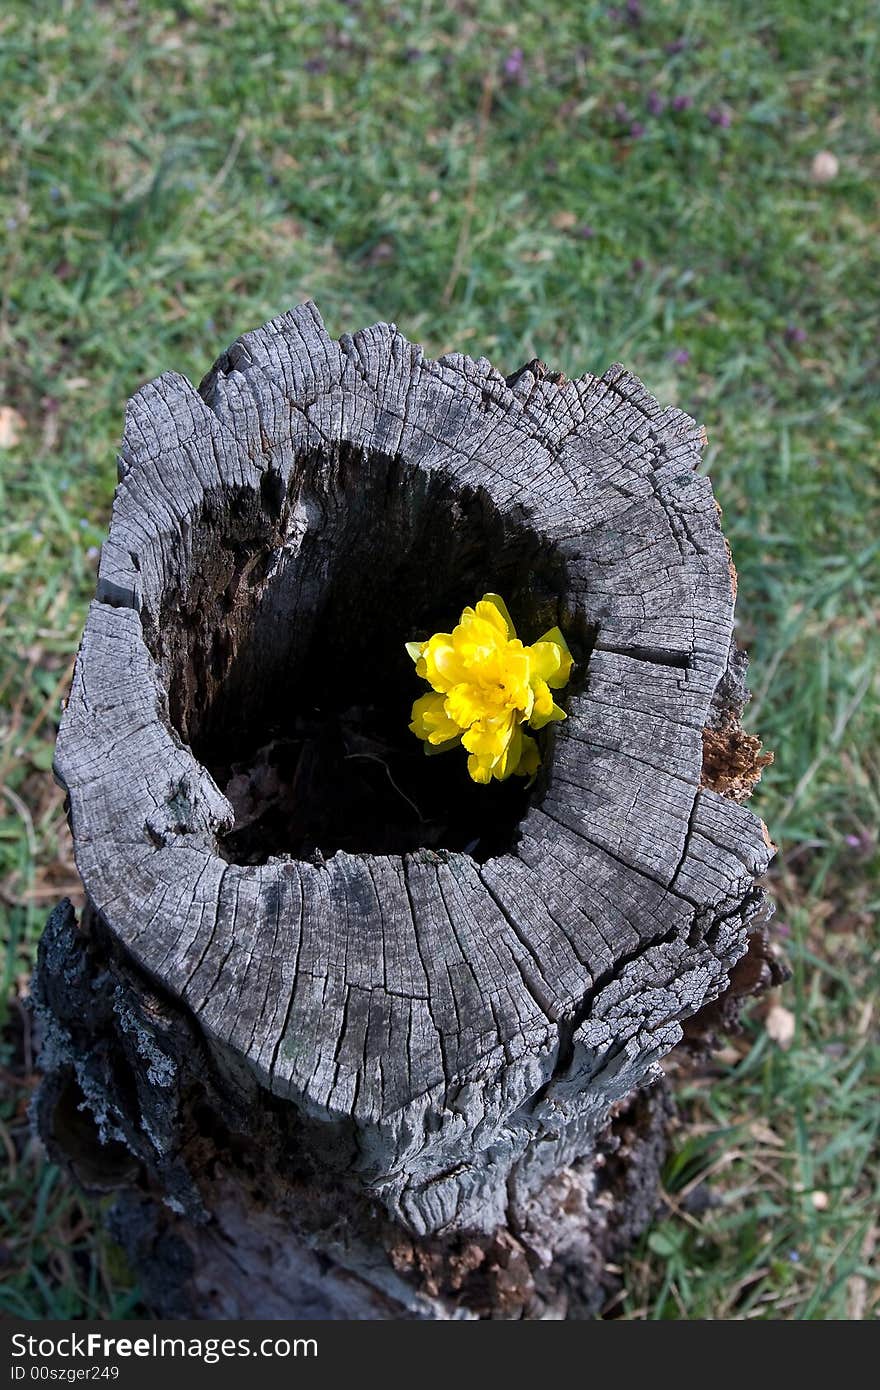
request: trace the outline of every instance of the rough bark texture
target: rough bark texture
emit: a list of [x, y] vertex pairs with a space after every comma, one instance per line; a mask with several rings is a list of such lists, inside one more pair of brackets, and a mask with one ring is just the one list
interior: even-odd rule
[[[740, 729], [745, 667], [732, 642], [735, 578], [708, 480], [695, 472], [703, 435], [685, 414], [661, 407], [622, 367], [569, 383], [534, 363], [509, 379], [459, 354], [431, 361], [387, 324], [333, 342], [307, 304], [237, 341], [196, 390], [174, 373], [145, 386], [129, 403], [111, 528], [58, 742], [56, 770], [68, 793], [77, 860], [91, 907], [81, 933], [63, 908], [48, 928], [36, 994], [50, 1040], [40, 1128], [60, 1156], [83, 1099], [128, 1192], [116, 1225], [144, 1269], [158, 1259], [164, 1298], [217, 1314], [288, 1315], [296, 1304], [334, 1316], [581, 1316], [595, 1309], [605, 1262], [652, 1212], [665, 1112], [657, 1063], [728, 990], [764, 907], [756, 881], [772, 853], [763, 824], [740, 803], [760, 773], [761, 753]], [[474, 787], [453, 755], [424, 761], [405, 725], [415, 683], [401, 643], [446, 627], [484, 589], [502, 592], [526, 641], [558, 622], [578, 662], [564, 721], [546, 743], [537, 786]], [[86, 1168], [103, 1151], [88, 1134]], [[169, 1214], [143, 1194], [166, 1192]]]

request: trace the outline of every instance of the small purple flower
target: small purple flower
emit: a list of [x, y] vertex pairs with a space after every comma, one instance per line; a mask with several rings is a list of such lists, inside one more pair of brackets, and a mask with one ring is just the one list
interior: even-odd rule
[[410, 47], [405, 50], [404, 57], [406, 62], [411, 63], [417, 62], [422, 58], [423, 54], [421, 49], [414, 47]]
[[681, 348], [673, 352], [671, 360], [676, 365], [683, 366], [689, 363], [690, 359], [690, 353], [687, 349]]
[[786, 327], [785, 334], [785, 338], [788, 343], [792, 345], [796, 345], [804, 343], [808, 336], [806, 331], [801, 325], [790, 324]]
[[690, 95], [681, 93], [675, 96], [672, 101], [672, 107], [674, 111], [679, 112], [689, 110], [693, 104], [693, 99]]
[[577, 230], [577, 235], [580, 239], [587, 240], [593, 239], [595, 235], [595, 229], [589, 224], [582, 224]]
[[791, 928], [787, 923], [780, 921], [775, 921], [775, 931], [781, 936], [787, 938], [791, 936]]
[[614, 107], [613, 113], [615, 118], [620, 124], [625, 126], [629, 123], [630, 117], [627, 107], [623, 102], [617, 102]]
[[639, 138], [645, 134], [645, 126], [637, 120], [630, 123], [629, 132], [632, 138]]
[[659, 116], [665, 109], [665, 102], [662, 96], [656, 90], [650, 91], [646, 100], [646, 107], [649, 113], [653, 116]]
[[54, 185], [50, 188], [50, 197], [54, 203], [61, 200], [62, 195], [61, 190], [58, 186]]
[[312, 74], [321, 74], [326, 73], [328, 65], [324, 59], [317, 57], [307, 59], [304, 65], [305, 70]]
[[524, 56], [523, 51], [519, 48], [514, 48], [504, 62], [504, 72], [507, 77], [513, 79], [517, 79], [521, 77], [524, 67]]
[[9, 216], [6, 220], [6, 229], [11, 232], [16, 230], [18, 223], [15, 217]]
[[845, 836], [845, 841], [847, 845], [859, 854], [865, 856], [869, 856], [873, 854], [875, 847], [873, 837], [869, 831], [864, 831], [860, 834], [849, 834]]
[[796, 1250], [792, 1250], [788, 1252], [788, 1258], [791, 1263], [799, 1263], [801, 1258], [799, 1252]]
[[96, 546], [91, 546], [86, 550], [86, 555], [89, 560], [93, 561], [97, 560], [100, 554], [100, 549]]
[[629, 23], [633, 25], [637, 25], [641, 23], [643, 16], [643, 8], [641, 0], [628, 0], [625, 7], [626, 17]]
[[727, 108], [721, 107], [712, 107], [708, 113], [708, 118], [711, 123], [716, 126], [723, 129], [729, 128], [732, 122], [732, 117], [730, 112]]
[[642, 257], [635, 257], [631, 263], [631, 268], [634, 273], [638, 274], [644, 271], [646, 267], [646, 263]]
[[667, 44], [665, 48], [666, 53], [673, 56], [685, 51], [688, 45], [687, 39], [683, 37], [679, 38]]
[[89, 523], [88, 519], [84, 518], [80, 518], [78, 522], [79, 528], [84, 531], [89, 529]]

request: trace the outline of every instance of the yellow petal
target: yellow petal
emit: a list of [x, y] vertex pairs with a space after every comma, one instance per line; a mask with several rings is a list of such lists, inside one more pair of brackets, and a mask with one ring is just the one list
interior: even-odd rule
[[534, 694], [533, 714], [530, 722], [534, 722], [535, 718], [549, 716], [553, 706], [553, 698], [548, 683], [544, 680], [533, 681], [532, 687]]
[[488, 712], [479, 687], [466, 683], [462, 683], [453, 687], [446, 696], [445, 705], [446, 715], [462, 729], [468, 729], [474, 723], [484, 717]]
[[563, 720], [567, 717], [565, 711], [559, 706], [551, 700], [551, 706], [548, 712], [539, 715], [534, 713], [529, 721], [530, 727], [537, 730], [543, 727], [549, 722]]
[[516, 770], [522, 753], [523, 737], [521, 726], [517, 725], [512, 731], [504, 752], [493, 770], [493, 774], [499, 781], [507, 779]]
[[476, 663], [480, 664], [488, 660], [496, 659], [505, 647], [506, 639], [499, 627], [481, 617], [476, 616], [473, 610], [465, 609], [462, 615], [462, 620], [452, 633], [452, 642], [458, 658], [467, 666]]
[[445, 693], [454, 685], [467, 679], [467, 668], [454, 646], [452, 634], [441, 633], [435, 635], [425, 644], [422, 657], [416, 666], [417, 673], [429, 682], [435, 691]]
[[568, 652], [568, 646], [559, 626], [555, 626], [546, 632], [537, 639], [538, 643], [549, 642], [553, 643], [561, 647], [563, 651]]
[[535, 643], [527, 649], [530, 663], [531, 681], [547, 681], [558, 672], [562, 663], [563, 655], [562, 650], [557, 643], [543, 640]]
[[432, 757], [450, 751], [455, 748], [460, 746], [460, 733], [457, 733], [455, 737], [438, 744], [430, 742], [425, 742], [423, 748], [424, 754], [428, 757]]
[[504, 666], [508, 681], [525, 684], [529, 681], [532, 667], [530, 655], [528, 651], [517, 638], [507, 643], [504, 653]]
[[524, 734], [522, 740], [521, 752], [518, 764], [514, 770], [516, 775], [525, 776], [534, 776], [540, 764], [540, 757], [538, 747], [534, 739]]
[[493, 765], [501, 759], [512, 737], [515, 725], [514, 713], [510, 711], [501, 718], [478, 720], [462, 736], [462, 744], [469, 752], [490, 757]]
[[558, 689], [563, 687], [569, 680], [573, 663], [573, 659], [561, 630], [557, 626], [542, 635], [533, 646], [532, 650], [546, 643], [551, 644], [559, 649], [559, 663], [554, 672], [543, 677], [554, 688]]
[[[515, 638], [516, 634], [514, 625], [503, 599], [496, 593], [486, 593], [476, 607], [477, 614], [496, 624], [504, 637], [511, 639]], [[490, 618], [490, 610], [495, 611]]]
[[472, 753], [468, 758], [467, 765], [469, 775], [474, 782], [485, 785], [491, 781], [492, 777], [492, 769], [491, 765], [486, 759], [482, 758]]
[[459, 735], [460, 731], [457, 725], [449, 719], [444, 710], [444, 698], [442, 694], [428, 693], [415, 701], [412, 707], [410, 729], [418, 738], [433, 744], [440, 744]]

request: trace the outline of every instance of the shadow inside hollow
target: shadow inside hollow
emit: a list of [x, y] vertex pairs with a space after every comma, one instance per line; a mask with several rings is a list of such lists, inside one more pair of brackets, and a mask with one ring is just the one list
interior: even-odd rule
[[[166, 675], [171, 721], [232, 802], [236, 822], [219, 847], [234, 862], [257, 864], [276, 854], [308, 859], [340, 850], [388, 855], [439, 847], [467, 852], [480, 861], [509, 849], [530, 802], [542, 794], [541, 774], [533, 786], [517, 776], [485, 788], [470, 781], [462, 749], [429, 758], [409, 728], [412, 702], [428, 688], [416, 675], [404, 644], [454, 627], [463, 608], [491, 590], [505, 596], [522, 640], [531, 642], [552, 625], [562, 625], [583, 671], [591, 636], [578, 615], [565, 612], [565, 570], [559, 552], [531, 528], [521, 508], [502, 513], [483, 490], [468, 489], [380, 454], [365, 455], [345, 447], [301, 461], [289, 490], [268, 476], [259, 494], [215, 497], [189, 539], [189, 561], [148, 638]], [[538, 735], [545, 769], [555, 732], [550, 728]]]

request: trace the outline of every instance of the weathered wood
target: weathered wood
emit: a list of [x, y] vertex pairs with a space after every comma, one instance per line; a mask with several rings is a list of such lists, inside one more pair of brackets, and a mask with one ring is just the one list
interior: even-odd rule
[[[163, 1184], [163, 1142], [183, 1153], [192, 1142], [192, 1077], [201, 1074], [229, 1134], [284, 1134], [258, 1165], [287, 1215], [263, 1246], [317, 1249], [366, 1289], [358, 1315], [448, 1316], [477, 1307], [423, 1272], [439, 1249], [484, 1270], [492, 1242], [517, 1241], [555, 1185], [580, 1182], [581, 1244], [608, 1253], [594, 1233], [599, 1141], [615, 1108], [641, 1095], [688, 1021], [723, 995], [763, 911], [758, 877], [772, 852], [762, 823], [740, 803], [762, 761], [738, 726], [746, 689], [733, 640], [734, 576], [709, 481], [695, 472], [702, 432], [684, 413], [662, 407], [621, 367], [568, 383], [534, 363], [506, 381], [487, 363], [455, 354], [430, 362], [389, 324], [331, 341], [313, 305], [304, 305], [234, 343], [199, 387], [166, 373], [129, 402], [113, 516], [57, 747], [56, 772], [67, 790], [77, 861], [91, 908], [82, 968], [129, 1000], [150, 985], [203, 1059], [196, 1074], [178, 1036], [162, 1054], [177, 1077], [164, 1140], [132, 1140], [133, 1113], [116, 1128], [154, 1186]], [[443, 628], [485, 589], [503, 593], [526, 640], [559, 623], [578, 662], [564, 721], [549, 737], [537, 786], [474, 787], [455, 758], [424, 759], [405, 727], [414, 683], [402, 642]], [[355, 1254], [339, 1257], [321, 1219], [290, 1224], [290, 1174], [310, 1166], [311, 1205], [343, 1201]], [[43, 1014], [59, 1028], [58, 1077], [90, 1046], [58, 1008], [52, 977], [74, 945], [69, 918], [46, 955]], [[211, 1187], [215, 1228], [264, 1230], [228, 1153], [234, 1199]], [[533, 1290], [510, 1308], [588, 1308], [586, 1293], [534, 1292], [538, 1256], [521, 1240]], [[188, 1156], [188, 1197], [172, 1198], [192, 1221], [205, 1206], [205, 1176]], [[60, 1148], [53, 1104], [43, 1098], [44, 1133]], [[545, 1268], [560, 1270], [567, 1259], [549, 1240]], [[108, 1004], [106, 1036], [126, 1032]], [[340, 1287], [326, 1306], [352, 1309]], [[256, 1255], [244, 1261], [257, 1288]]]
[[503, 1224], [492, 1232], [452, 1229], [434, 1237], [417, 1239], [344, 1173], [355, 1146], [344, 1126], [313, 1125], [292, 1106], [259, 1102], [232, 1072], [219, 1070], [193, 1021], [172, 1001], [151, 990], [89, 909], [80, 928], [68, 902], [52, 914], [42, 940], [33, 1000], [42, 1024], [45, 1077], [36, 1102], [37, 1121], [52, 1158], [67, 1166], [79, 1183], [98, 1193], [117, 1192], [109, 1226], [137, 1269], [145, 1300], [163, 1317], [577, 1317], [595, 1314], [614, 1279], [607, 1271], [654, 1214], [670, 1103], [664, 1084], [647, 1087], [616, 1112], [585, 1157], [560, 1170], [531, 1197], [512, 1194]]

